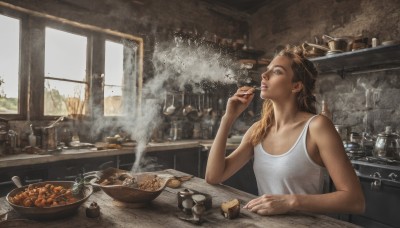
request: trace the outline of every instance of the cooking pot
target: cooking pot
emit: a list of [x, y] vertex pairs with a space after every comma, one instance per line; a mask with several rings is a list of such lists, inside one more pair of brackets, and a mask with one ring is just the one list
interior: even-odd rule
[[[93, 192], [93, 187], [89, 185], [85, 185], [82, 195], [78, 196], [79, 200], [73, 203], [69, 204], [51, 207], [45, 207], [41, 208], [37, 207], [26, 207], [14, 204], [15, 203], [10, 202], [10, 198], [24, 191], [29, 185], [24, 186], [20, 186], [7, 194], [6, 199], [10, 206], [16, 211], [20, 214], [30, 219], [39, 220], [57, 219], [69, 216], [75, 213], [78, 209], [90, 196]], [[33, 187], [41, 187], [47, 184], [51, 184], [57, 186], [61, 186], [65, 188], [72, 188], [75, 182], [71, 181], [47, 181], [45, 182], [40, 182], [32, 184]]]
[[324, 35], [322, 36], [323, 40], [327, 42], [331, 52], [336, 52], [341, 51], [339, 52], [351, 51], [353, 42], [354, 42], [355, 37], [348, 36], [338, 37], [333, 37], [326, 35]]
[[385, 130], [386, 131], [379, 134], [378, 135], [375, 144], [373, 152], [373, 156], [376, 157], [380, 158], [395, 159], [400, 160], [400, 144], [399, 146], [400, 140], [399, 135], [396, 134], [392, 132], [392, 128], [390, 126], [386, 126]]

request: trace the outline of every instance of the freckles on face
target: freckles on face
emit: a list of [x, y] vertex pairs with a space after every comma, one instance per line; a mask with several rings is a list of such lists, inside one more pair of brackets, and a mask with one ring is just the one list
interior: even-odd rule
[[290, 95], [292, 90], [292, 85], [293, 71], [291, 67], [292, 63], [291, 59], [285, 56], [276, 56], [267, 68], [267, 70], [262, 74], [261, 89], [260, 97], [263, 99], [273, 99], [279, 97]]

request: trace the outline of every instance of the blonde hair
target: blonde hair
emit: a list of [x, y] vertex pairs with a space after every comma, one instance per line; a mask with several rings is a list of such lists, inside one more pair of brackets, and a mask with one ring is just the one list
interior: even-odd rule
[[[298, 47], [288, 47], [283, 50], [279, 52], [276, 56], [284, 56], [290, 58], [292, 61], [292, 69], [294, 73], [293, 82], [302, 82], [303, 86], [301, 91], [296, 94], [298, 110], [311, 113], [316, 114], [316, 109], [315, 105], [316, 101], [315, 97], [313, 94], [315, 88], [315, 84], [318, 72], [313, 63], [306, 58], [304, 56], [302, 49]], [[255, 127], [252, 133], [251, 138], [251, 143], [255, 145], [261, 142], [261, 140], [267, 135], [267, 130], [272, 124], [275, 119], [274, 114], [274, 110], [273, 105], [271, 100], [265, 99], [263, 103], [261, 119], [255, 123]]]

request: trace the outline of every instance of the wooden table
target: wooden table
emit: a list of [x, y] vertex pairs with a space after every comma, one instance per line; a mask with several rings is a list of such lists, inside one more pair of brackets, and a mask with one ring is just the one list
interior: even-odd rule
[[[353, 224], [338, 220], [322, 215], [299, 213], [295, 213], [286, 215], [270, 216], [261, 216], [248, 211], [245, 209], [241, 209], [240, 217], [233, 220], [229, 220], [223, 217], [220, 213], [220, 203], [236, 198], [240, 201], [242, 206], [255, 196], [230, 187], [221, 185], [215, 186], [207, 184], [204, 179], [195, 177], [190, 180], [183, 183], [182, 187], [177, 189], [167, 188], [154, 200], [149, 204], [141, 208], [129, 208], [119, 205], [110, 197], [100, 190], [95, 192], [84, 205], [81, 206], [76, 214], [67, 218], [50, 221], [45, 221], [37, 222], [29, 220], [16, 220], [17, 219], [24, 219], [9, 206], [4, 197], [0, 198], [0, 208], [3, 210], [11, 210], [8, 214], [8, 221], [0, 223], [0, 227], [20, 227], [29, 224], [29, 228], [42, 227], [72, 227], [76, 228], [81, 227], [155, 227], [194, 227], [199, 226], [177, 218], [184, 215], [177, 206], [177, 192], [181, 191], [186, 188], [209, 194], [212, 196], [213, 207], [204, 214], [204, 221], [200, 226], [207, 227], [315, 227], [358, 227]], [[95, 200], [101, 209], [101, 215], [97, 218], [90, 218], [86, 217], [85, 210], [88, 205]], [[162, 171], [162, 173], [168, 173], [177, 176], [187, 175], [186, 174], [172, 169]]]

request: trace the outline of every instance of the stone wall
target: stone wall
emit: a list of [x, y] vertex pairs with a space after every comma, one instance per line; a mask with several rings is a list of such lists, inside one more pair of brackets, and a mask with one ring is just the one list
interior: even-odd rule
[[[336, 0], [305, 0], [297, 1], [283, 0], [273, 5], [265, 6], [252, 15], [249, 22], [251, 26], [250, 31], [251, 42], [254, 48], [266, 50], [268, 57], [272, 57], [276, 49], [287, 44], [298, 45], [305, 41], [314, 42], [314, 37], [326, 34], [336, 37], [361, 35], [378, 38], [380, 41], [396, 39], [400, 39], [400, 0], [384, 0], [380, 1], [368, 0], [354, 0], [350, 1]], [[329, 106], [333, 114], [333, 120], [335, 124], [341, 124], [352, 125], [355, 131], [360, 132], [366, 130], [376, 133], [383, 131], [385, 125], [390, 125], [400, 131], [400, 110], [399, 106], [400, 100], [400, 70], [388, 70], [372, 73], [346, 74], [344, 79], [335, 74], [324, 74], [320, 76], [317, 86], [316, 94], [319, 102], [323, 99], [327, 100]]]

